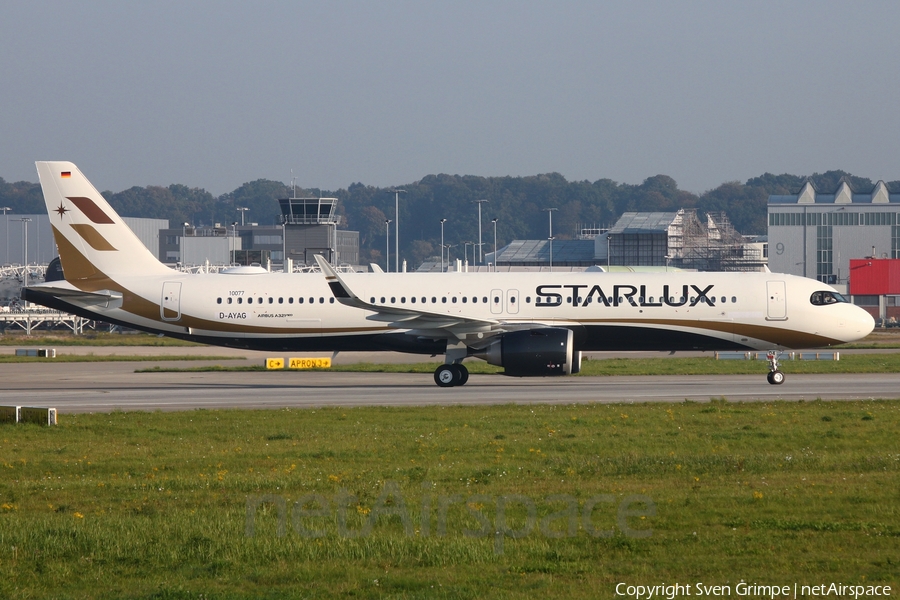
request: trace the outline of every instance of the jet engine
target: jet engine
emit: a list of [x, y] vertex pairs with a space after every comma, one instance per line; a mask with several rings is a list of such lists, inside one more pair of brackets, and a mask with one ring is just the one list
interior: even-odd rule
[[537, 376], [556, 376], [576, 373], [580, 370], [581, 353], [573, 350], [573, 333], [571, 329], [546, 327], [512, 332], [504, 334], [482, 350], [475, 352], [475, 356], [484, 360], [490, 364], [503, 367], [506, 375], [518, 377]]

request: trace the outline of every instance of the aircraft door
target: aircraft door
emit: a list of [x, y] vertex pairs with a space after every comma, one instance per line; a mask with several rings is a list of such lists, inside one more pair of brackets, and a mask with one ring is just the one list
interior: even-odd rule
[[517, 314], [519, 311], [519, 297], [518, 290], [511, 289], [507, 291], [507, 300], [506, 305], [508, 314]]
[[498, 289], [492, 289], [491, 292], [491, 314], [502, 314], [504, 300], [503, 291]]
[[786, 292], [785, 281], [769, 281], [767, 284], [767, 320], [787, 320]]
[[165, 321], [177, 321], [181, 318], [180, 303], [181, 282], [164, 282], [163, 284], [160, 311], [161, 318]]

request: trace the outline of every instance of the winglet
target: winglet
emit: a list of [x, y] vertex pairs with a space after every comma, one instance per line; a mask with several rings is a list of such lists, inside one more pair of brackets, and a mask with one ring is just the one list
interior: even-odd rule
[[323, 256], [316, 254], [314, 256], [323, 274], [326, 276], [326, 280], [335, 298], [339, 300], [359, 300], [343, 282], [333, 268]]

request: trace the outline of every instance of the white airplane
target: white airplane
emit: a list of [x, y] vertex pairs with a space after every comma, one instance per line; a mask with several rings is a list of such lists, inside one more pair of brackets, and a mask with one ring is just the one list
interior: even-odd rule
[[317, 258], [323, 274], [270, 273], [260, 268], [233, 268], [217, 274], [186, 274], [163, 265], [140, 241], [72, 162], [37, 162], [37, 168], [63, 270], [63, 278], [26, 287], [23, 299], [92, 319], [201, 343], [268, 351], [396, 351], [445, 356], [433, 377], [442, 388], [465, 384], [469, 373], [461, 361], [472, 356], [503, 367], [510, 376], [551, 376], [578, 373], [584, 351], [770, 350], [768, 382], [778, 385], [785, 380], [777, 362], [780, 350], [824, 347], [860, 339], [873, 331], [874, 319], [830, 287], [814, 280], [784, 274], [696, 272], [642, 273], [337, 273], [322, 257]]

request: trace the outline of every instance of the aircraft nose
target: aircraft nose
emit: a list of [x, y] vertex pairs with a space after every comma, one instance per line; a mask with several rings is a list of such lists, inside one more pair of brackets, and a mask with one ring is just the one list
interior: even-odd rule
[[866, 337], [874, 330], [875, 324], [874, 318], [865, 310], [854, 305], [850, 305], [854, 312], [848, 320], [850, 326], [848, 333], [854, 336], [849, 342]]

